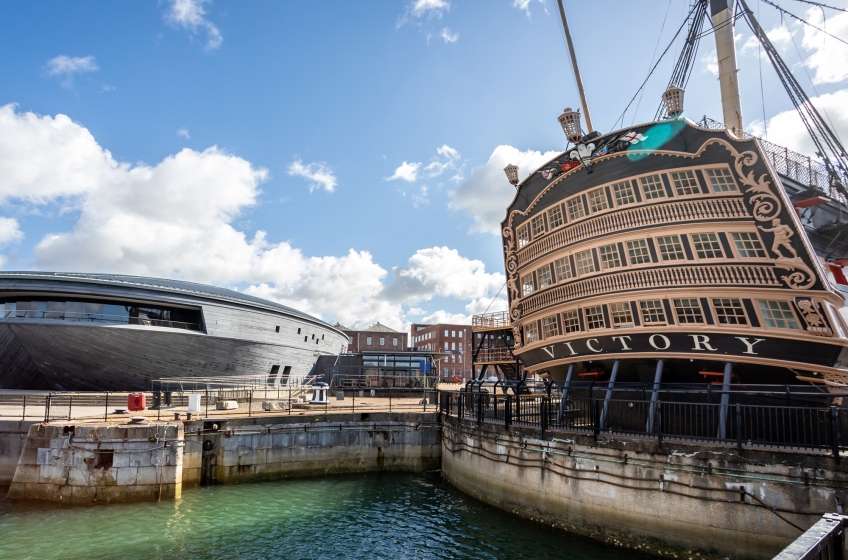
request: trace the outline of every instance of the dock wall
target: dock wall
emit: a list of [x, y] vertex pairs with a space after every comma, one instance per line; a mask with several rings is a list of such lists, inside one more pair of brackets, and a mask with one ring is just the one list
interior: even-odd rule
[[661, 447], [656, 440], [629, 438], [607, 439], [548, 431], [543, 440], [539, 431], [505, 427], [443, 416], [443, 475], [456, 487], [484, 502], [535, 520], [612, 543], [662, 555], [711, 558], [771, 558], [827, 512], [840, 510], [848, 494], [848, 466], [822, 454], [744, 450], [740, 455], [734, 447], [678, 444], [666, 441]]
[[26, 441], [29, 427], [37, 422], [31, 421], [0, 421], [0, 486], [7, 486], [11, 485], [17, 465]]

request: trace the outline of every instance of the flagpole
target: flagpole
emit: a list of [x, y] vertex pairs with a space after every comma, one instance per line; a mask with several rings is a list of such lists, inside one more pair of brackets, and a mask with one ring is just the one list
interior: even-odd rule
[[566, 38], [568, 48], [572, 64], [576, 82], [580, 97], [584, 116], [586, 120], [587, 132], [593, 132], [593, 128], [588, 105], [582, 82], [572, 41], [562, 0], [557, 0]]

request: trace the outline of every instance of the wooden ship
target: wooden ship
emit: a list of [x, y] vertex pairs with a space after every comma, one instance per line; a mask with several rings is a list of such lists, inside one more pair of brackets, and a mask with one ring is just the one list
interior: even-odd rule
[[[814, 111], [812, 129], [822, 163], [743, 133], [733, 41], [733, 1], [702, 0], [693, 3], [689, 35], [694, 43], [709, 9], [719, 57], [724, 122], [692, 121], [683, 116], [684, 89], [695, 49], [683, 50], [655, 121], [603, 134], [593, 132], [564, 11], [560, 8], [584, 111], [567, 110], [558, 118], [571, 146], [520, 182], [518, 168], [511, 165], [504, 170], [517, 191], [501, 226], [509, 301], [509, 323], [513, 344], [510, 354], [519, 360], [524, 372], [555, 381], [638, 382], [752, 384], [814, 384], [824, 390], [848, 385], [848, 313], [845, 302], [848, 285], [842, 267], [848, 260], [845, 187], [848, 156], [804, 95], [794, 102], [799, 111]], [[795, 80], [777, 67], [781, 60], [743, 0], [739, 9], [785, 81]], [[487, 325], [486, 317], [478, 317], [474, 324]], [[589, 133], [581, 129], [584, 116]]]

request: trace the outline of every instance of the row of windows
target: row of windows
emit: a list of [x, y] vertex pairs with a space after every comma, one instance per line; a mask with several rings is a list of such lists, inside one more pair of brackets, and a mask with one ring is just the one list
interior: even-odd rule
[[768, 258], [763, 244], [756, 232], [715, 232], [675, 235], [669, 235], [612, 243], [595, 248], [588, 249], [562, 257], [521, 277], [521, 289], [524, 296], [558, 282], [593, 273], [628, 266], [660, 262], [664, 263], [694, 259], [701, 260], [732, 258]]
[[[392, 339], [392, 346], [398, 347], [398, 338], [394, 337]], [[380, 336], [379, 341], [379, 346], [385, 346], [385, 338]], [[366, 345], [371, 346], [373, 338], [369, 336], [370, 337], [366, 337]], [[349, 344], [352, 345], [353, 343], [353, 337], [349, 337]]]
[[[464, 336], [464, 330], [449, 330], [445, 329], [444, 332], [444, 337], [461, 338]], [[416, 336], [413, 337], [413, 342], [418, 342], [430, 339], [435, 337], [435, 332], [429, 332], [422, 335]]]
[[[517, 230], [518, 246], [523, 247], [546, 233], [566, 224], [609, 209], [624, 207], [643, 201], [649, 201], [671, 197], [685, 197], [710, 192], [720, 194], [739, 190], [729, 169], [725, 167], [703, 169], [705, 179], [709, 186], [702, 189], [698, 174], [692, 170], [685, 170], [663, 174], [656, 174], [627, 180], [597, 188], [570, 198], [538, 214]], [[668, 189], [664, 183], [662, 175], [666, 175]]]
[[[681, 298], [668, 300], [646, 300], [635, 302], [622, 302], [591, 306], [562, 312], [527, 324], [524, 328], [525, 343], [530, 343], [567, 333], [610, 328], [627, 328], [640, 325], [653, 326], [673, 324], [676, 319], [678, 324], [698, 324], [751, 325], [759, 328], [761, 323], [750, 301], [737, 298]], [[765, 327], [800, 330], [799, 322], [792, 305], [787, 301], [757, 300], [757, 307]]]
[[[455, 343], [444, 342], [444, 350], [446, 351], [453, 350], [457, 350], [457, 343], [453, 342]], [[463, 349], [463, 344], [459, 342], [458, 347], [458, 351], [462, 351]]]

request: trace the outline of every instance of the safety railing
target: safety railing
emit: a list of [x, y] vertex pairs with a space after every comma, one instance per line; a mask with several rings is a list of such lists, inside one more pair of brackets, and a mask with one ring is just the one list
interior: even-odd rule
[[774, 560], [836, 560], [845, 558], [845, 526], [847, 517], [843, 515], [834, 513], [827, 513], [817, 522], [774, 558]]
[[516, 358], [509, 348], [503, 347], [484, 348], [477, 351], [473, 357], [473, 361], [478, 363], [485, 362], [514, 362]]
[[42, 319], [89, 323], [123, 324], [162, 327], [196, 331], [202, 330], [200, 324], [140, 317], [130, 317], [122, 315], [98, 314], [90, 313], [35, 310], [2, 310], [0, 313], [4, 319]]
[[826, 407], [763, 405], [737, 402], [731, 403], [716, 390], [713, 395], [719, 402], [706, 403], [698, 402], [664, 401], [660, 399], [618, 398], [606, 397], [601, 391], [596, 397], [592, 392], [576, 397], [558, 395], [553, 391], [537, 394], [499, 394], [495, 392], [467, 390], [441, 394], [440, 410], [447, 415], [490, 423], [540, 429], [543, 435], [547, 430], [560, 430], [589, 433], [597, 437], [602, 434], [650, 437], [660, 440], [705, 441], [736, 445], [740, 449], [754, 447], [773, 447], [825, 451], [837, 458], [848, 446], [848, 411], [834, 406]]
[[478, 315], [474, 315], [472, 318], [472, 328], [505, 328], [510, 326], [510, 320], [508, 312], [505, 311], [501, 312], [496, 312]]

